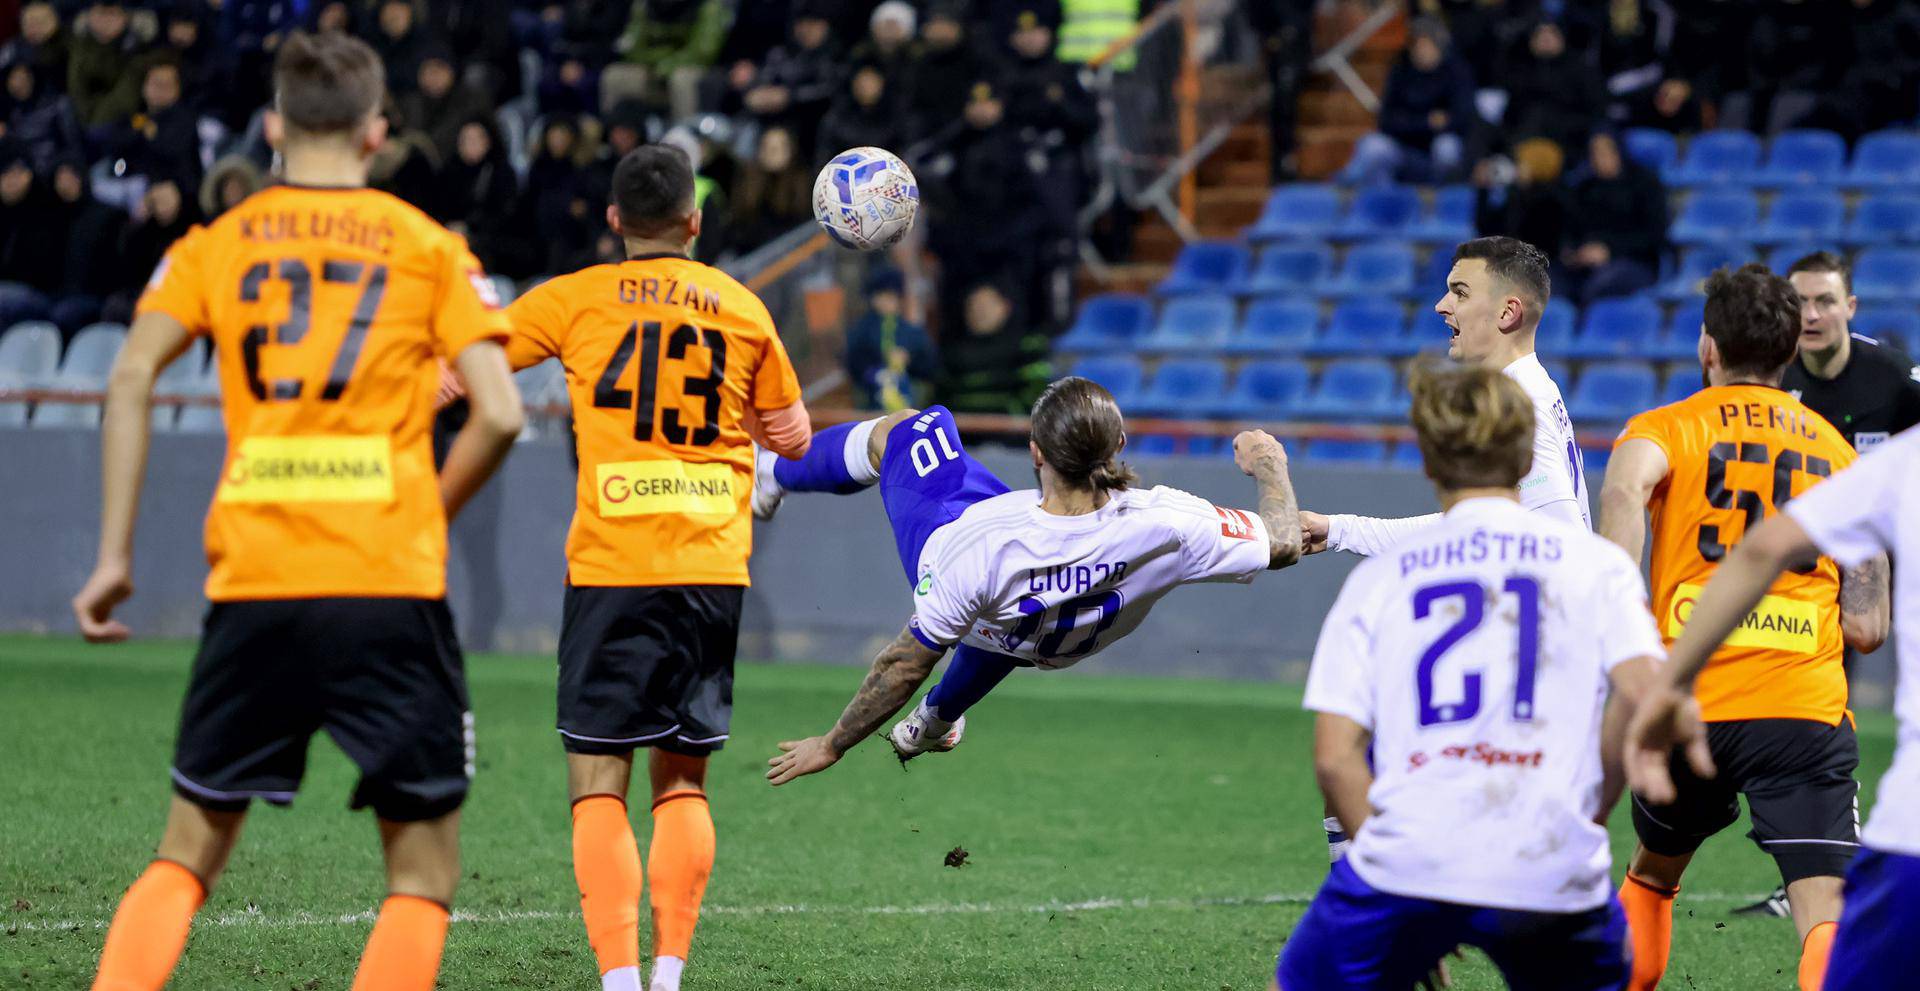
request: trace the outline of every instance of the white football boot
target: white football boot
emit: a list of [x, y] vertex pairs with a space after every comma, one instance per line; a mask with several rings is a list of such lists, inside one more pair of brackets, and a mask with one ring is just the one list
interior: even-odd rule
[[763, 520], [771, 519], [779, 508], [785, 492], [777, 480], [774, 473], [777, 456], [772, 452], [754, 445], [755, 464], [754, 485], [751, 497], [751, 510], [754, 517]]
[[894, 725], [888, 735], [888, 739], [901, 763], [924, 753], [950, 752], [961, 742], [965, 727], [965, 716], [961, 716], [943, 730], [938, 730], [944, 721], [934, 719], [928, 711], [924, 698], [910, 715]]

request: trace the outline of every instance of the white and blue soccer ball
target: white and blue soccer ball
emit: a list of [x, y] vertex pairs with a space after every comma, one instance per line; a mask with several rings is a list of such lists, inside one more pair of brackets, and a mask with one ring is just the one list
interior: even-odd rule
[[831, 159], [818, 174], [812, 191], [815, 219], [834, 240], [845, 247], [865, 251], [885, 248], [899, 241], [913, 226], [919, 204], [918, 182], [904, 162], [891, 152], [875, 147], [858, 147], [842, 152]]

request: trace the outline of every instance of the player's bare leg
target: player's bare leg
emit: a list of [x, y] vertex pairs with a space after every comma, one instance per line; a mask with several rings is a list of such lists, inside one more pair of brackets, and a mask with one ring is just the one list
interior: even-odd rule
[[903, 409], [883, 417], [831, 427], [816, 434], [806, 454], [797, 459], [783, 459], [764, 449], [756, 452], [755, 490], [751, 501], [755, 517], [768, 520], [788, 492], [828, 492], [847, 495], [877, 484], [888, 435], [896, 425], [921, 413], [917, 409]]
[[613, 755], [568, 753], [567, 758], [569, 792], [572, 808], [574, 869], [579, 888], [585, 927], [598, 964], [603, 991], [642, 991], [638, 937], [639, 906], [643, 884], [642, 861], [628, 816], [627, 797], [632, 770], [632, 752]]
[[657, 748], [652, 751], [649, 762], [654, 828], [647, 859], [652, 869], [651, 894], [654, 962], [649, 991], [678, 991], [705, 890], [715, 859], [715, 834], [704, 787], [708, 757], [675, 753]]
[[1787, 886], [1789, 906], [1802, 946], [1798, 975], [1799, 987], [1804, 991], [1817, 991], [1822, 985], [1843, 904], [1843, 878], [1835, 876], [1816, 876], [1799, 879]]
[[213, 811], [176, 796], [172, 797], [166, 828], [152, 863], [128, 890], [117, 909], [103, 949], [94, 991], [156, 991], [165, 985], [186, 944], [192, 918], [223, 871], [244, 823], [245, 811]]
[[1649, 991], [1658, 985], [1667, 967], [1670, 953], [1673, 904], [1692, 854], [1674, 857], [1657, 854], [1641, 846], [1637, 846], [1619, 895], [1628, 923], [1633, 952], [1633, 966], [1629, 991]]
[[405, 823], [381, 819], [379, 829], [386, 862], [388, 893], [364, 950], [352, 991], [432, 991], [442, 956], [452, 901], [460, 874], [458, 810], [436, 818]]

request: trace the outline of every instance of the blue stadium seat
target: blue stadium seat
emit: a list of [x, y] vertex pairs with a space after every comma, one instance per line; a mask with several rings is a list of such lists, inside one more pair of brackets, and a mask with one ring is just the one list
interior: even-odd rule
[[1261, 253], [1246, 281], [1236, 289], [1244, 293], [1272, 293], [1293, 292], [1314, 294], [1331, 273], [1333, 266], [1333, 252], [1323, 241], [1282, 243], [1270, 246]]
[[1425, 299], [1428, 306], [1446, 290], [1447, 282], [1453, 263], [1453, 252], [1437, 246], [1430, 254], [1426, 263], [1420, 268], [1414, 288], [1411, 295], [1416, 299]]
[[1886, 307], [1860, 310], [1849, 324], [1852, 331], [1881, 341], [1895, 343], [1910, 354], [1920, 347], [1920, 314], [1911, 309]]
[[1235, 304], [1229, 296], [1208, 293], [1176, 297], [1166, 303], [1154, 328], [1139, 343], [1138, 350], [1151, 353], [1192, 352], [1216, 350], [1224, 343], [1235, 322]]
[[1835, 132], [1813, 129], [1783, 131], [1773, 139], [1765, 163], [1753, 178], [1757, 185], [1770, 188], [1812, 185], [1830, 185], [1836, 183], [1844, 176], [1846, 168], [1846, 148], [1844, 140]]
[[1347, 212], [1335, 229], [1333, 237], [1345, 240], [1366, 240], [1404, 236], [1405, 229], [1420, 216], [1421, 204], [1418, 192], [1410, 187], [1398, 185], [1379, 185], [1361, 189], [1355, 196]]
[[1331, 185], [1302, 183], [1277, 187], [1267, 200], [1260, 217], [1248, 231], [1247, 236], [1254, 240], [1273, 240], [1303, 238], [1323, 238], [1332, 234], [1340, 219], [1341, 207], [1339, 192]]
[[1794, 262], [1813, 253], [1824, 251], [1844, 255], [1837, 238], [1825, 241], [1805, 241], [1779, 245], [1772, 248], [1768, 253], [1766, 261], [1775, 272], [1783, 276]]
[[1237, 331], [1224, 345], [1225, 352], [1236, 354], [1293, 354], [1303, 352], [1312, 345], [1319, 322], [1319, 306], [1310, 299], [1287, 297], [1264, 297], [1253, 300], [1249, 305]]
[[1177, 453], [1178, 441], [1175, 437], [1165, 434], [1144, 434], [1137, 437], [1130, 437], [1126, 445], [1126, 454], [1147, 457], [1157, 457], [1170, 456]]
[[1569, 413], [1575, 421], [1607, 424], [1620, 423], [1652, 406], [1656, 393], [1656, 380], [1652, 368], [1641, 362], [1620, 362], [1589, 365], [1582, 373], [1568, 401]]
[[1863, 246], [1920, 240], [1920, 196], [1901, 193], [1873, 193], [1861, 198], [1842, 238], [1850, 245]]
[[1090, 297], [1082, 303], [1072, 326], [1055, 344], [1056, 351], [1113, 351], [1129, 349], [1146, 332], [1153, 319], [1153, 305], [1143, 297], [1130, 294], [1109, 294]]
[[1138, 359], [1127, 355], [1104, 355], [1080, 359], [1072, 369], [1071, 374], [1090, 379], [1108, 389], [1124, 412], [1137, 400], [1144, 374], [1142, 366]]
[[1157, 287], [1157, 292], [1166, 295], [1200, 292], [1215, 292], [1230, 291], [1244, 280], [1251, 260], [1247, 247], [1234, 243], [1201, 241], [1185, 245], [1175, 260], [1169, 274]]
[[1864, 301], [1920, 301], [1920, 249], [1877, 247], [1863, 250], [1855, 261], [1853, 271], [1854, 293]]
[[1320, 439], [1310, 441], [1305, 445], [1304, 456], [1306, 461], [1318, 464], [1349, 466], [1369, 466], [1380, 465], [1386, 458], [1386, 443], [1374, 440], [1347, 440]]
[[1547, 372], [1550, 379], [1564, 392], [1565, 386], [1573, 381], [1570, 363], [1564, 360], [1549, 357], [1541, 359], [1543, 367]]
[[1645, 357], [1653, 350], [1660, 336], [1661, 312], [1656, 303], [1646, 298], [1615, 298], [1596, 301], [1586, 311], [1579, 336], [1565, 354], [1577, 358], [1606, 358]]
[[1745, 131], [1715, 130], [1696, 135], [1689, 143], [1681, 159], [1665, 178], [1670, 185], [1686, 186], [1744, 184], [1750, 181], [1758, 168], [1761, 156], [1760, 140], [1754, 135]]
[[1668, 377], [1657, 400], [1658, 404], [1664, 406], [1689, 398], [1703, 386], [1702, 372], [1697, 368], [1683, 368], [1676, 368]]
[[1424, 460], [1416, 442], [1404, 441], [1396, 444], [1389, 458], [1389, 464], [1393, 467], [1414, 470], [1424, 470]]
[[[16, 324], [0, 335], [0, 389], [25, 389], [47, 386], [57, 371], [61, 347], [61, 338], [58, 328], [50, 323], [33, 321]], [[27, 426], [29, 410], [26, 402], [0, 403], [0, 426]]]
[[1230, 439], [1208, 436], [1187, 436], [1183, 454], [1190, 457], [1213, 457], [1221, 455], [1224, 443], [1226, 454], [1230, 457], [1232, 453]]
[[1891, 187], [1920, 187], [1920, 134], [1905, 130], [1886, 130], [1865, 135], [1857, 142], [1851, 164], [1843, 181], [1844, 186], [1857, 189], [1883, 189]]
[[1347, 300], [1335, 307], [1324, 333], [1314, 343], [1311, 352], [1319, 355], [1392, 356], [1413, 353], [1416, 348], [1408, 339], [1406, 317], [1398, 299], [1367, 298]]
[[1697, 192], [1690, 199], [1670, 228], [1669, 239], [1680, 244], [1735, 244], [1747, 242], [1757, 224], [1759, 211], [1756, 199], [1750, 192], [1723, 189]]
[[1357, 245], [1350, 249], [1339, 272], [1323, 290], [1323, 295], [1338, 297], [1366, 296], [1397, 297], [1407, 294], [1413, 289], [1414, 261], [1412, 251], [1406, 244], [1397, 242], [1383, 242]]
[[1577, 311], [1572, 304], [1563, 299], [1553, 298], [1546, 305], [1536, 332], [1535, 346], [1537, 351], [1546, 354], [1564, 354], [1574, 345], [1577, 320]]
[[1215, 415], [1230, 419], [1276, 421], [1291, 420], [1299, 414], [1299, 407], [1308, 392], [1310, 375], [1305, 365], [1297, 361], [1259, 360], [1246, 363], [1235, 378], [1228, 393], [1213, 409]]
[[1652, 128], [1631, 128], [1624, 133], [1622, 148], [1630, 159], [1655, 172], [1664, 174], [1678, 162], [1678, 147], [1676, 137], [1668, 132]]
[[1703, 318], [1704, 296], [1697, 296], [1680, 302], [1669, 316], [1659, 342], [1652, 357], [1663, 360], [1677, 361], [1696, 361], [1698, 344]]
[[[1475, 191], [1471, 186], [1453, 185], [1435, 189], [1431, 211], [1415, 219], [1404, 231], [1404, 236], [1417, 243], [1448, 247], [1455, 243], [1475, 237]], [[1452, 252], [1436, 250], [1436, 254], [1443, 254], [1450, 258]]]
[[1782, 244], [1800, 241], [1833, 241], [1839, 239], [1845, 227], [1845, 204], [1839, 192], [1828, 189], [1797, 189], [1783, 193], [1775, 199], [1755, 238], [1761, 244]]
[[1600, 484], [1611, 458], [1611, 448], [1597, 448], [1581, 447], [1580, 452], [1583, 465], [1583, 471], [1587, 481], [1588, 491], [1594, 491]]
[[1373, 359], [1347, 359], [1328, 363], [1312, 393], [1302, 402], [1301, 415], [1319, 419], [1341, 420], [1388, 418], [1394, 410], [1394, 374], [1391, 366], [1384, 361]]
[[1227, 374], [1225, 365], [1218, 360], [1203, 358], [1170, 359], [1161, 363], [1134, 404], [1132, 409], [1142, 415], [1168, 417], [1195, 418], [1204, 416], [1217, 405], [1226, 392]]
[[1754, 253], [1744, 246], [1728, 244], [1704, 244], [1683, 250], [1677, 272], [1658, 286], [1653, 294], [1662, 301], [1671, 302], [1701, 296], [1703, 281], [1717, 269], [1724, 267], [1735, 268], [1755, 259]]

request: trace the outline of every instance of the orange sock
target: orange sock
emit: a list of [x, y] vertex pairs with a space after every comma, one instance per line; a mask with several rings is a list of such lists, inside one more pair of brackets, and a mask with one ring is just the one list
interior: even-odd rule
[[1635, 877], [1629, 872], [1618, 894], [1628, 922], [1633, 960], [1629, 991], [1651, 991], [1659, 985], [1668, 964], [1671, 939], [1673, 905], [1678, 889], [1667, 889]]
[[448, 907], [429, 899], [407, 895], [390, 895], [384, 902], [364, 950], [351, 991], [433, 991], [440, 964], [449, 920]]
[[1803, 991], [1820, 991], [1823, 985], [1831, 951], [1837, 932], [1837, 922], [1824, 922], [1818, 924], [1810, 930], [1804, 942], [1798, 970], [1798, 987]]
[[579, 887], [585, 926], [602, 975], [620, 968], [632, 968], [636, 987], [639, 961], [638, 926], [643, 880], [642, 863], [623, 799], [603, 794], [585, 797], [573, 804], [573, 848], [575, 875]]
[[117, 909], [101, 955], [94, 991], [157, 991], [165, 985], [188, 940], [192, 917], [206, 898], [205, 884], [188, 869], [172, 861], [154, 860], [127, 891]]
[[651, 894], [654, 935], [653, 950], [655, 957], [687, 958], [703, 895], [715, 862], [715, 833], [706, 796], [700, 791], [684, 790], [667, 793], [656, 800], [653, 807], [654, 829], [649, 854], [653, 875]]

